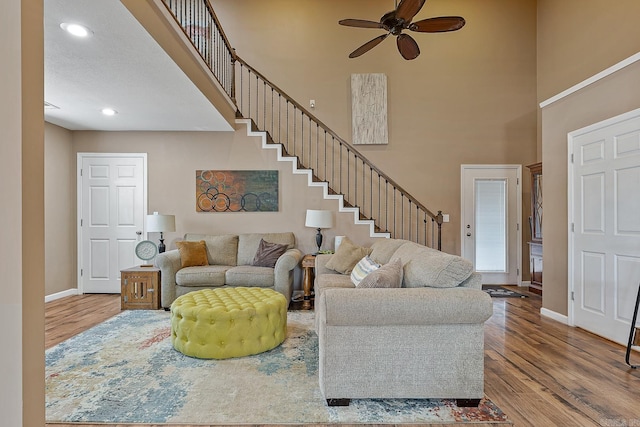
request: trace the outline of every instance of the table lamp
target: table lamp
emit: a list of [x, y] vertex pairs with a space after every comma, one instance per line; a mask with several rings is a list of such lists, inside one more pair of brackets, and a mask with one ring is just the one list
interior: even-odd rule
[[334, 226], [333, 217], [333, 212], [326, 210], [306, 210], [306, 217], [305, 226], [317, 229], [316, 239], [316, 243], [318, 252], [320, 251], [323, 239], [321, 232], [321, 228], [330, 228]]
[[161, 253], [165, 252], [166, 248], [164, 244], [164, 240], [163, 235], [164, 232], [175, 232], [175, 215], [163, 215], [155, 212], [151, 215], [147, 215], [147, 219], [146, 223], [147, 227], [147, 232], [160, 232], [160, 243], [158, 247], [158, 252]]

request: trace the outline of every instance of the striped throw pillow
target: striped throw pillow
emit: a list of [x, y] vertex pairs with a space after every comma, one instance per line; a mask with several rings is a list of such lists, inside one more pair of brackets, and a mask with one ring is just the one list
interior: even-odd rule
[[380, 264], [379, 264], [372, 260], [369, 256], [365, 256], [355, 265], [351, 273], [351, 280], [353, 284], [357, 287], [364, 278], [368, 274], [380, 268]]

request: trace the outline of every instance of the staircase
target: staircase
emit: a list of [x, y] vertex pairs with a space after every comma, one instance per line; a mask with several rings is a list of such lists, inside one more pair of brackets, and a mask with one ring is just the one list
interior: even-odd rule
[[323, 188], [325, 199], [338, 199], [340, 212], [353, 212], [355, 224], [369, 224], [371, 237], [390, 237], [409, 240], [441, 250], [442, 213], [434, 214], [374, 165], [362, 154], [265, 77], [236, 55], [229, 43], [211, 5], [209, 0], [161, 0], [192, 43], [236, 108], [237, 121], [246, 125], [249, 135], [261, 136], [264, 148], [277, 150], [279, 160], [292, 162], [293, 174], [307, 174], [309, 186]]

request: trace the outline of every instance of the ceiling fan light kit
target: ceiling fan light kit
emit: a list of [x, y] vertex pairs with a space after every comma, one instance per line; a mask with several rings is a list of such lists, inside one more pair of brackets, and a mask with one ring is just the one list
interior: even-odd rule
[[413, 19], [423, 6], [426, 0], [401, 0], [396, 9], [383, 15], [379, 22], [357, 19], [344, 19], [339, 21], [339, 25], [362, 28], [372, 28], [383, 29], [388, 32], [373, 39], [359, 47], [350, 54], [348, 58], [356, 58], [367, 52], [379, 44], [390, 35], [396, 36], [398, 50], [404, 59], [409, 60], [417, 58], [420, 54], [420, 50], [416, 41], [409, 34], [404, 34], [403, 30], [426, 33], [450, 32], [460, 30], [466, 23], [463, 17], [455, 16], [448, 16], [429, 18], [412, 23]]

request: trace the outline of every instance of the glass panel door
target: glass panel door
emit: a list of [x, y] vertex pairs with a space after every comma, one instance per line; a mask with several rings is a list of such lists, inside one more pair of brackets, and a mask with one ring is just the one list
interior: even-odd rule
[[475, 181], [476, 209], [475, 225], [476, 229], [475, 267], [478, 272], [507, 272], [507, 256], [507, 181], [503, 179], [480, 179]]

